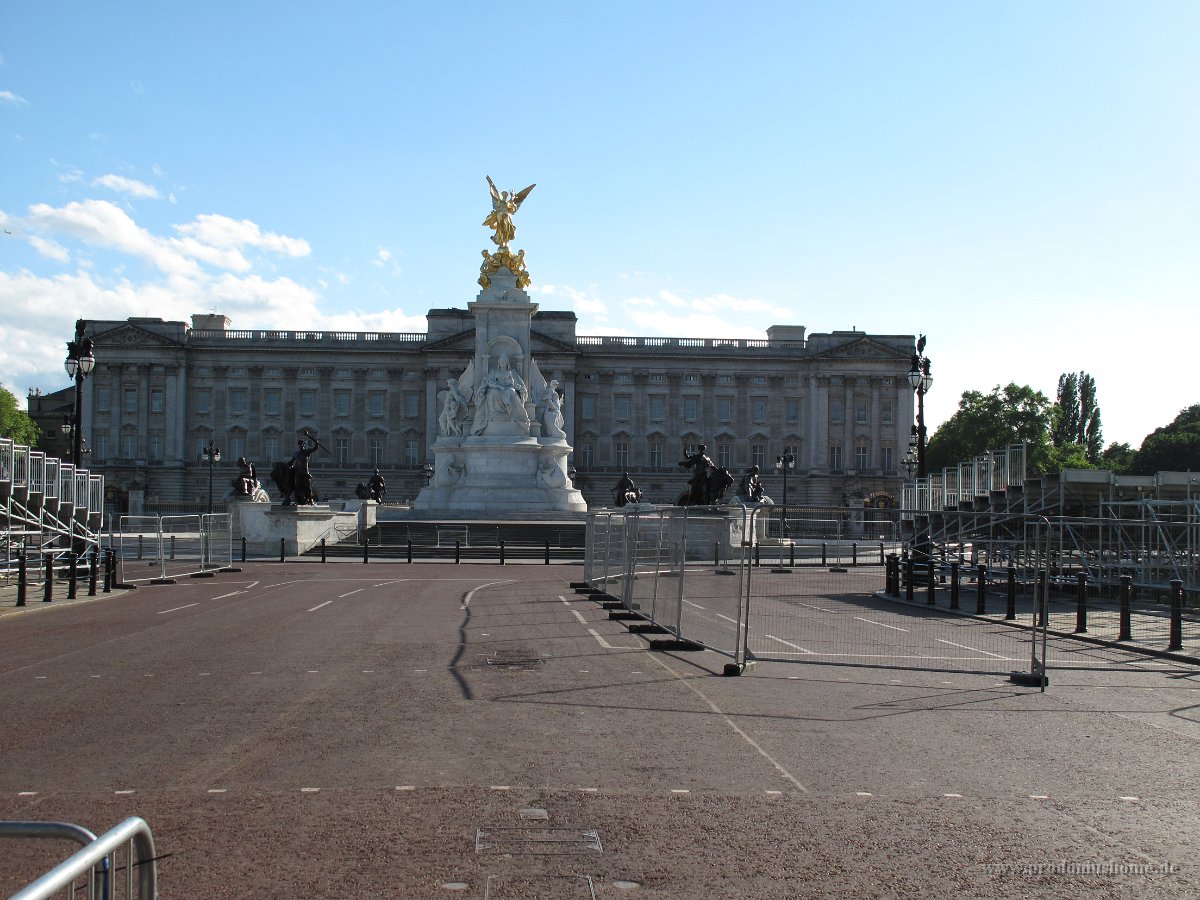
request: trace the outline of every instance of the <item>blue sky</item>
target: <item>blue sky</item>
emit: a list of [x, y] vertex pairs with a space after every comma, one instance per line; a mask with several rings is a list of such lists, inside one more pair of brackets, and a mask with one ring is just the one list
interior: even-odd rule
[[1053, 395], [1060, 372], [1087, 370], [1097, 382], [1106, 440], [1134, 444], [1200, 398], [1188, 348], [1200, 285], [1200, 4], [1192, 2], [774, 2], [505, 3], [301, 2], [8, 2], [0, 10], [0, 222], [0, 379], [13, 393], [66, 386], [61, 362], [75, 319], [224, 312], [236, 326], [423, 331], [425, 311], [472, 301], [489, 205], [485, 174], [510, 190], [538, 183], [515, 219], [539, 304], [578, 313], [580, 334], [762, 337], [770, 324], [927, 336], [935, 381], [927, 402], [931, 426], [952, 414], [963, 391], [1016, 381]]

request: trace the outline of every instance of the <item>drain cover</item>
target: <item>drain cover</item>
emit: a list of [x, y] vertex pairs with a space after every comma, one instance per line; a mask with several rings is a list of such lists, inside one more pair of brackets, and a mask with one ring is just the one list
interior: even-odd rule
[[530, 669], [543, 666], [545, 661], [539, 654], [531, 650], [519, 649], [496, 650], [492, 655], [486, 658], [487, 666], [511, 669]]
[[597, 830], [567, 826], [557, 827], [546, 826], [540, 827], [477, 828], [476, 853], [515, 855], [569, 855], [603, 853], [603, 848]]

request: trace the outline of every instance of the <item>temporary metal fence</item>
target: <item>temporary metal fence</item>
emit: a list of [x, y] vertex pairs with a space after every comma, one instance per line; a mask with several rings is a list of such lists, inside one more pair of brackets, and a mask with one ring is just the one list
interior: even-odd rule
[[642, 510], [634, 508], [622, 512], [600, 511], [589, 513], [585, 553], [585, 579], [592, 588], [613, 597], [626, 610], [682, 642], [707, 648], [731, 658], [739, 671], [744, 662], [744, 587], [749, 557], [744, 539], [750, 522], [745, 507], [667, 507]]
[[77, 852], [11, 896], [10, 900], [44, 900], [57, 896], [72, 898], [83, 896], [92, 900], [108, 900], [119, 896], [141, 900], [155, 900], [157, 893], [156, 855], [150, 826], [142, 818], [134, 816], [125, 820], [98, 838], [87, 829], [69, 823], [8, 821], [0, 822], [0, 838], [49, 839], [69, 839], [84, 845]]
[[232, 563], [232, 516], [226, 513], [177, 516], [120, 516], [118, 530], [112, 536], [113, 546], [121, 563], [124, 580], [133, 582], [149, 579], [169, 580], [178, 577], [200, 575], [230, 567]]

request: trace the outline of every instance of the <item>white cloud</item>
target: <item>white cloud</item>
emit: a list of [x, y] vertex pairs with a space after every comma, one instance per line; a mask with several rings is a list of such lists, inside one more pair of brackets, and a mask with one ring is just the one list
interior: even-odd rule
[[56, 261], [65, 263], [69, 261], [70, 257], [69, 250], [57, 242], [34, 235], [29, 238], [31, 245], [43, 256]]
[[0, 92], [0, 103], [18, 107], [27, 105], [29, 102], [22, 97], [10, 91], [4, 90]]
[[161, 195], [157, 188], [143, 182], [114, 174], [106, 174], [95, 179], [91, 182], [93, 186], [101, 186], [119, 193], [125, 193], [137, 198], [159, 199]]
[[585, 291], [566, 285], [547, 284], [538, 286], [531, 289], [531, 293], [542, 296], [560, 298], [569, 304], [576, 313], [581, 315], [586, 314], [595, 316], [600, 319], [606, 318], [608, 311], [607, 304], [603, 300], [590, 295]]
[[239, 220], [216, 214], [202, 214], [192, 223], [174, 226], [179, 233], [207, 245], [223, 248], [255, 247], [293, 258], [308, 256], [312, 251], [307, 241], [263, 231], [257, 224], [249, 220]]
[[380, 247], [377, 252], [376, 260], [376, 264], [382, 266], [392, 259], [392, 254], [390, 250]]

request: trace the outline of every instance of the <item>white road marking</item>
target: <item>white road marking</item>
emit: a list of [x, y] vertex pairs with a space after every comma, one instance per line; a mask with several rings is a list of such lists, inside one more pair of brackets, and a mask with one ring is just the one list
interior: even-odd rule
[[595, 630], [588, 628], [588, 632], [595, 638], [602, 648], [609, 649], [620, 649], [610, 644]]
[[341, 595], [339, 595], [339, 599], [347, 597], [362, 591], [362, 588], [359, 588]]
[[727, 621], [736, 625], [738, 623], [736, 619], [726, 616], [722, 614], [715, 614], [717, 618], [723, 619]]
[[[813, 652], [801, 646], [769, 634], [764, 634], [764, 637], [778, 642], [806, 654], [813, 655]], [[794, 678], [797, 676], [792, 676], [790, 677]]]
[[37, 791], [21, 791], [17, 793], [17, 797], [31, 797], [37, 795]]
[[169, 613], [180, 610], [195, 606], [200, 604], [197, 602], [186, 604], [186, 605], [166, 610], [159, 611], [157, 614], [159, 615]]
[[314, 607], [309, 609], [308, 612], [312, 612], [320, 609], [332, 603], [332, 599], [327, 601], [323, 602]]
[[586, 625], [588, 620], [580, 613], [575, 610], [570, 610], [575, 616], [580, 623]]
[[982, 649], [960, 644], [943, 639], [935, 639], [940, 642], [963, 649], [985, 654], [988, 656], [999, 659], [1006, 659], [1006, 657], [983, 650]]
[[236, 596], [245, 592], [246, 591], [238, 590], [211, 598], [211, 600], [216, 600], [225, 599], [231, 597]]
[[890, 625], [861, 617], [855, 616], [854, 619], [882, 627], [907, 633], [908, 629]]
[[123, 790], [118, 790], [113, 793], [116, 795], [131, 795], [135, 793], [135, 791], [130, 789]]
[[655, 656], [651, 656], [652, 660], [671, 674], [682, 684], [698, 696], [717, 715], [721, 717], [730, 729], [754, 749], [774, 767], [776, 771], [803, 793], [809, 793], [808, 789], [742, 729], [725, 713], [702, 691], [693, 683], [679, 674], [665, 662]]
[[227, 792], [227, 789], [208, 789], [207, 792], [209, 794], [222, 794]]
[[475, 593], [488, 587], [506, 584], [514, 583], [514, 580], [506, 580], [482, 584], [471, 590], [465, 595], [461, 608], [467, 609]]
[[866, 792], [860, 791], [856, 792], [856, 796], [863, 797], [873, 797], [873, 794], [870, 792]]
[[698, 609], [704, 609], [706, 608], [689, 600], [683, 599], [682, 602]]
[[320, 791], [320, 788], [314, 787], [302, 787], [300, 790], [305, 793], [315, 793]]
[[399, 579], [399, 580], [382, 583], [374, 585], [372, 586], [376, 588], [382, 587], [389, 586], [396, 584], [402, 583], [405, 579]]
[[835, 612], [836, 610], [830, 608], [826, 608], [815, 606], [808, 604], [796, 601], [794, 605], [802, 606], [813, 610], [825, 612]]

